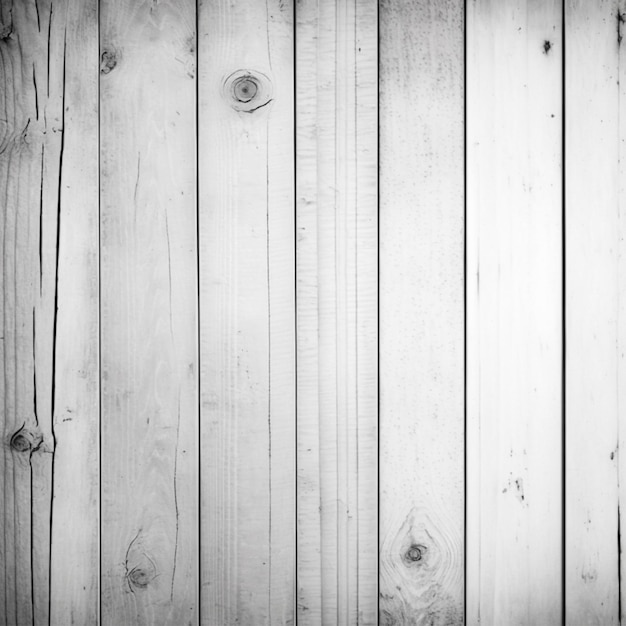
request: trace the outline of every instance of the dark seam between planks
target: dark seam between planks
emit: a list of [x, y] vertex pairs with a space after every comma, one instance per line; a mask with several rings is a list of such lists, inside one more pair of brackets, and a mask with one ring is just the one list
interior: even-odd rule
[[566, 323], [566, 101], [565, 95], [566, 89], [566, 0], [561, 0], [561, 32], [562, 46], [561, 69], [561, 194], [562, 247], [561, 262], [562, 283], [561, 306], [561, 325], [562, 357], [561, 369], [562, 437], [562, 450], [561, 469], [562, 479], [561, 518], [562, 534], [561, 541], [562, 563], [561, 579], [562, 591], [562, 625], [566, 626], [566, 504], [566, 490], [567, 486], [566, 469], [566, 455], [567, 451], [566, 436], [566, 339], [567, 332]]
[[467, 214], [467, 4], [464, 0], [462, 13], [463, 25], [463, 38], [462, 42], [463, 50], [463, 172], [463, 488], [464, 492], [463, 513], [463, 623], [468, 624], [467, 607], [467, 501], [468, 497], [467, 482], [467, 468], [468, 464], [467, 449], [467, 338]]
[[196, 274], [197, 306], [196, 329], [197, 351], [197, 393], [198, 447], [197, 451], [198, 469], [198, 557], [197, 565], [198, 571], [198, 581], [197, 585], [198, 593], [198, 626], [202, 625], [202, 500], [202, 468], [201, 464], [202, 452], [202, 424], [201, 417], [202, 413], [201, 376], [201, 300], [200, 271], [201, 266], [200, 259], [200, 228], [199, 207], [200, 203], [199, 178], [199, 145], [200, 141], [199, 130], [199, 78], [200, 74], [199, 51], [199, 1], [195, 1], [195, 62], [196, 66], [195, 77], [195, 113], [196, 149], [196, 179], [195, 183], [196, 195]]

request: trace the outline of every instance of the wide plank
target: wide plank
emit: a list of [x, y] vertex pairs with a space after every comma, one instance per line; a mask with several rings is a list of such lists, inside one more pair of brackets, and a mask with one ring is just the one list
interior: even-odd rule
[[380, 485], [380, 624], [461, 624], [463, 620], [464, 441], [463, 202], [463, 53], [464, 3], [460, 0], [383, 0], [380, 5]]
[[165, 1], [100, 0], [100, 180], [102, 432], [101, 558], [102, 564], [101, 624], [106, 625], [196, 624], [198, 615], [198, 429], [196, 157], [195, 3], [190, 0]]
[[295, 620], [295, 368], [293, 7], [281, 0], [254, 2], [235, 0], [231, 2], [200, 1], [198, 17], [199, 89], [199, 217], [201, 420], [201, 623], [209, 626], [239, 624], [293, 624]]
[[565, 7], [565, 30], [567, 39], [565, 85], [566, 111], [565, 141], [566, 151], [566, 291], [566, 473], [565, 477], [566, 499], [565, 609], [567, 623], [573, 626], [616, 625], [621, 623], [625, 597], [621, 582], [624, 569], [622, 555], [621, 522], [624, 518], [626, 477], [620, 454], [626, 433], [623, 411], [624, 399], [625, 308], [626, 304], [624, 252], [624, 142], [626, 135], [621, 119], [626, 81], [624, 74], [624, 3], [616, 0], [589, 3], [573, 0], [567, 0]]
[[298, 624], [377, 624], [378, 583], [377, 516], [377, 146], [377, 2], [366, 0], [350, 3], [327, 0], [298, 2], [296, 15], [297, 209], [297, 281], [298, 497]]
[[562, 624], [562, 194], [562, 6], [560, 0], [511, 0], [500, 3], [478, 0], [467, 5], [467, 548], [467, 624], [546, 625]]
[[[0, 292], [2, 296], [2, 325], [0, 348], [3, 443], [0, 447], [0, 525], [3, 529], [0, 545], [0, 613], [9, 624], [85, 623], [96, 619], [98, 595], [98, 372], [97, 277], [97, 18], [94, 1], [79, 3], [71, 0], [8, 2], [0, 2], [0, 173], [1, 220], [0, 229]], [[74, 480], [67, 481], [68, 465]]]

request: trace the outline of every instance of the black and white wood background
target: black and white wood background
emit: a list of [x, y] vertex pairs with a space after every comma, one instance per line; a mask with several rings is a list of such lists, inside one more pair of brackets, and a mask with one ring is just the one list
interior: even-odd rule
[[626, 464], [619, 459], [626, 435], [626, 55], [626, 0], [0, 0], [0, 421], [0, 622], [6, 626], [133, 625], [348, 625], [618, 626], [626, 609], [620, 523], [626, 514]]

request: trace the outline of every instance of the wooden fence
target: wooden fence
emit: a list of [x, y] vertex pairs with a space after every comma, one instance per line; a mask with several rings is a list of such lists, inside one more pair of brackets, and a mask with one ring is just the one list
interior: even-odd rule
[[619, 462], [626, 434], [626, 108], [626, 0], [0, 0], [0, 399], [0, 621], [10, 625], [325, 625], [618, 626], [626, 609], [620, 523], [626, 514], [626, 464]]

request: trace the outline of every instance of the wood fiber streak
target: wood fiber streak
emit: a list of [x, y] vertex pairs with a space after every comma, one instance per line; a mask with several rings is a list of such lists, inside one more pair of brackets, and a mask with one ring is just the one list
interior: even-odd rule
[[479, 0], [467, 4], [467, 492], [467, 624], [560, 625], [562, 621], [562, 212], [562, 7], [560, 1], [510, 0], [501, 3]]
[[343, 2], [328, 0], [319, 2], [302, 1], [297, 4], [296, 42], [297, 84], [297, 155], [298, 431], [298, 622], [302, 624], [377, 624], [377, 274], [377, 43], [376, 38], [377, 2]]
[[626, 136], [623, 124], [626, 54], [623, 40], [626, 3], [615, 0], [590, 3], [568, 0], [566, 6], [567, 61], [565, 79], [566, 115], [566, 334], [567, 338], [566, 383], [566, 621], [573, 626], [608, 626], [621, 624], [625, 598], [622, 583], [624, 571], [622, 527], [626, 478], [621, 456], [626, 434], [624, 411], [624, 355], [626, 342], [624, 280], [626, 276], [624, 237], [624, 143]]
[[100, 0], [101, 280], [102, 450], [102, 592], [101, 605], [102, 625], [196, 624], [198, 615], [198, 432], [196, 154], [195, 3], [191, 1], [157, 1]]
[[199, 182], [201, 421], [202, 529], [201, 620], [206, 626], [240, 624], [295, 624], [295, 338], [293, 22], [293, 5], [279, 0], [252, 2], [199, 2]]
[[[2, 440], [0, 447], [0, 614], [8, 624], [84, 623], [94, 619], [97, 605], [97, 491], [97, 397], [98, 393], [97, 336], [97, 217], [97, 142], [84, 149], [76, 143], [77, 134], [86, 133], [87, 141], [97, 135], [96, 96], [88, 77], [88, 64], [67, 53], [68, 40], [85, 53], [94, 47], [96, 18], [93, 2], [0, 1], [0, 210], [0, 291], [2, 295], [2, 329], [0, 333], [0, 396], [2, 400]], [[68, 464], [79, 473], [75, 490], [53, 491], [63, 480]], [[67, 173], [67, 163], [74, 164], [81, 159], [84, 177], [73, 192], [67, 189], [77, 179]], [[67, 325], [79, 326], [84, 333], [74, 338]], [[65, 424], [70, 412], [75, 412], [75, 424]], [[80, 518], [67, 519], [68, 507]], [[83, 203], [80, 216], [75, 211], [77, 202]], [[76, 30], [81, 30], [81, 44], [76, 43]], [[69, 232], [86, 239], [79, 243]], [[63, 580], [69, 571], [72, 581]]]
[[463, 4], [460, 0], [383, 0], [380, 4], [380, 482], [380, 625], [446, 625], [463, 623], [463, 496], [464, 492], [463, 279]]

